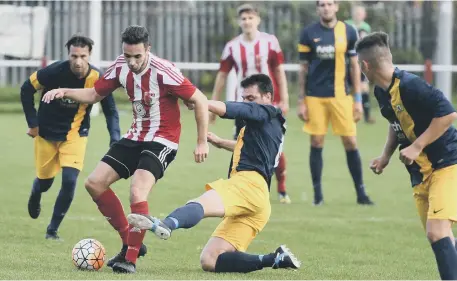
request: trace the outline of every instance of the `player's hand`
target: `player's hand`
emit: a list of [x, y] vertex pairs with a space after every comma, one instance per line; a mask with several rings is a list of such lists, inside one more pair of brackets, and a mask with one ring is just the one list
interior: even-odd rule
[[363, 113], [363, 107], [361, 102], [355, 102], [354, 104], [353, 113], [354, 121], [357, 122], [361, 120]]
[[381, 156], [371, 161], [370, 165], [370, 169], [377, 175], [382, 174], [383, 171], [385, 167], [389, 164], [389, 160], [387, 157]]
[[64, 98], [65, 92], [63, 89], [54, 89], [45, 93], [42, 98], [42, 101], [46, 103], [50, 103], [52, 100], [56, 99], [60, 99]]
[[206, 141], [203, 143], [198, 143], [196, 148], [195, 149], [194, 154], [195, 162], [197, 163], [201, 163], [205, 161], [208, 155], [209, 151], [209, 147], [207, 142]]
[[220, 144], [221, 138], [219, 137], [215, 134], [211, 132], [208, 132], [207, 138], [208, 142], [212, 144], [214, 146], [218, 148], [221, 148]]
[[189, 110], [194, 110], [195, 106], [195, 103], [189, 101], [183, 100], [183, 102], [187, 107]]
[[209, 112], [209, 122], [210, 124], [214, 124], [216, 122], [217, 116], [217, 115], [211, 112]]
[[400, 151], [400, 161], [406, 165], [411, 165], [418, 157], [422, 151], [422, 149], [418, 146], [413, 143], [409, 146], [405, 148]]
[[38, 137], [39, 129], [38, 127], [33, 127], [35, 128], [29, 128], [27, 132], [27, 135], [33, 138], [35, 138], [37, 135]]
[[280, 102], [278, 105], [278, 106], [281, 110], [284, 116], [285, 115], [287, 114], [289, 110], [289, 106], [288, 102]]
[[305, 122], [307, 122], [309, 120], [308, 115], [307, 105], [303, 102], [298, 106], [297, 110], [297, 114], [299, 118], [300, 119]]

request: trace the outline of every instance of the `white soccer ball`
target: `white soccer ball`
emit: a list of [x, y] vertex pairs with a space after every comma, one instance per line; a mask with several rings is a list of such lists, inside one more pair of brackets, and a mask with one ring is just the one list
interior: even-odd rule
[[103, 267], [105, 260], [105, 250], [102, 244], [98, 241], [94, 239], [83, 239], [77, 243], [74, 247], [72, 251], [72, 257], [73, 263], [78, 269], [91, 270], [99, 270]]

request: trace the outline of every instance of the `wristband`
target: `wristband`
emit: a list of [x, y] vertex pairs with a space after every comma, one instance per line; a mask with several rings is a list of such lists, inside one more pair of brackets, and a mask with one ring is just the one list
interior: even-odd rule
[[362, 95], [359, 93], [355, 93], [354, 96], [354, 101], [357, 102], [362, 102]]

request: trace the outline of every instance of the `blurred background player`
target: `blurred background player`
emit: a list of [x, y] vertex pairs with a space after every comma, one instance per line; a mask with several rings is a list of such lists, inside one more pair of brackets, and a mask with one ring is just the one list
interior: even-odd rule
[[[364, 6], [359, 4], [357, 4], [352, 7], [352, 18], [345, 21], [348, 24], [352, 25], [358, 31], [359, 39], [364, 37], [371, 32], [371, 26], [365, 21], [366, 17], [366, 10]], [[362, 104], [363, 105], [364, 117], [364, 121], [370, 124], [375, 123], [375, 119], [371, 115], [371, 107], [369, 91], [370, 91], [369, 82], [366, 78], [362, 72], [361, 77]], [[352, 86], [352, 82], [349, 77], [348, 82], [349, 86]]]
[[[27, 134], [34, 139], [36, 174], [28, 204], [28, 210], [31, 217], [35, 220], [40, 215], [41, 207], [41, 194], [49, 190], [58, 171], [62, 168], [62, 185], [54, 206], [54, 210], [51, 221], [47, 228], [46, 239], [59, 239], [57, 232], [60, 225], [73, 200], [78, 176], [83, 167], [88, 134], [90, 125], [90, 113], [92, 106], [84, 103], [78, 103], [68, 99], [56, 100], [49, 104], [41, 102], [37, 113], [34, 104], [34, 93], [41, 89], [43, 95], [49, 90], [66, 87], [85, 88], [91, 88], [101, 75], [100, 71], [89, 63], [93, 42], [90, 38], [76, 35], [69, 39], [66, 45], [68, 52], [68, 60], [56, 62], [35, 72], [23, 84], [21, 90], [21, 99], [23, 108], [29, 128]], [[119, 118], [114, 99], [111, 94], [101, 103], [105, 116], [110, 138], [110, 145], [119, 140], [120, 136]]]
[[132, 103], [133, 122], [128, 132], [115, 144], [109, 150], [85, 182], [86, 188], [103, 215], [119, 234], [123, 244], [120, 252], [108, 261], [107, 266], [111, 267], [115, 273], [136, 273], [136, 260], [147, 252], [146, 248], [142, 243], [146, 233], [128, 224], [122, 204], [110, 186], [119, 180], [131, 178], [130, 193], [130, 208], [132, 213], [149, 214], [148, 196], [153, 186], [163, 177], [166, 170], [176, 157], [181, 133], [180, 114], [178, 98], [195, 103], [195, 117], [197, 125], [197, 143], [194, 153], [195, 162], [200, 163], [206, 160], [209, 148], [207, 141], [208, 113], [207, 99], [173, 64], [150, 53], [149, 32], [144, 26], [129, 26], [122, 32], [122, 46], [123, 52], [108, 69], [105, 74], [91, 89], [69, 89], [62, 88], [48, 92], [43, 98], [47, 102], [57, 99], [67, 98], [92, 104], [104, 99], [111, 92], [120, 87], [124, 88]]
[[[235, 101], [242, 101], [241, 90], [239, 83], [245, 78], [251, 75], [260, 73], [268, 75], [272, 79], [275, 90], [273, 105], [277, 106], [282, 110], [283, 114], [287, 114], [289, 107], [289, 101], [286, 75], [283, 67], [284, 59], [283, 54], [276, 36], [259, 31], [258, 28], [261, 20], [257, 9], [253, 6], [249, 4], [244, 4], [237, 8], [238, 21], [243, 33], [236, 37], [226, 44], [222, 54], [219, 71], [216, 77], [212, 98], [214, 100], [220, 100], [220, 95], [225, 85], [228, 75], [232, 68], [235, 68], [237, 75], [237, 84], [235, 96]], [[278, 184], [277, 188], [279, 199], [281, 203], [291, 203], [290, 198], [286, 192], [286, 161], [284, 153], [282, 153], [277, 167], [275, 173]], [[235, 131], [234, 138], [236, 139], [240, 131], [244, 124], [235, 121]], [[210, 114], [210, 122], [214, 122], [216, 117], [214, 114]]]
[[358, 42], [356, 48], [363, 71], [376, 86], [374, 92], [375, 96], [379, 103], [382, 115], [390, 122], [386, 144], [381, 156], [372, 161], [371, 168], [375, 174], [381, 174], [398, 146], [400, 145], [400, 159], [405, 165], [410, 175], [411, 183], [418, 213], [435, 256], [441, 278], [445, 280], [457, 280], [457, 252], [451, 225], [457, 221], [457, 131], [452, 125], [457, 118], [457, 114], [454, 108], [441, 91], [428, 84], [417, 76], [394, 67], [387, 34], [380, 32], [375, 32]]
[[[356, 132], [356, 122], [362, 117], [362, 101], [360, 91], [360, 78], [361, 74], [354, 48], [357, 38], [357, 31], [351, 26], [337, 20], [336, 14], [338, 10], [338, 4], [330, 0], [316, 1], [317, 11], [321, 21], [306, 26], [301, 33], [298, 49], [300, 58], [299, 87], [300, 87], [298, 113], [299, 118], [305, 122], [304, 131], [311, 135], [310, 165], [314, 192], [314, 205], [321, 205], [324, 199], [322, 194], [321, 179], [323, 166], [322, 151], [329, 121], [332, 125], [333, 133], [341, 137], [346, 153], [348, 166], [353, 179], [357, 196], [357, 203], [367, 205], [373, 204], [365, 191], [363, 180], [361, 160], [357, 147]], [[346, 76], [348, 75], [346, 61], [349, 61], [350, 73], [354, 90], [354, 99], [347, 94]]]
[[264, 267], [281, 268], [300, 268], [300, 263], [285, 246], [278, 247], [275, 252], [264, 255], [252, 255], [245, 252], [252, 241], [264, 227], [270, 218], [271, 210], [269, 195], [269, 191], [272, 175], [282, 149], [285, 131], [285, 120], [281, 111], [272, 105], [273, 93], [273, 87], [271, 79], [266, 74], [255, 74], [241, 81], [242, 95], [245, 102], [231, 102], [209, 101], [209, 110], [222, 118], [233, 119], [242, 119], [246, 122], [236, 141], [222, 139], [211, 133], [208, 134], [208, 141], [218, 148], [222, 148], [233, 152], [230, 163], [228, 180], [220, 179], [206, 185], [206, 191], [198, 198], [191, 200], [185, 205], [177, 209], [161, 222], [159, 219], [139, 214], [129, 214], [128, 219], [131, 224], [141, 229], [152, 230], [160, 239], [169, 239], [173, 230], [180, 228], [190, 228], [195, 226], [205, 217], [218, 217], [223, 219], [202, 251], [200, 261], [203, 270], [213, 272], [238, 272], [245, 273], [263, 269]]

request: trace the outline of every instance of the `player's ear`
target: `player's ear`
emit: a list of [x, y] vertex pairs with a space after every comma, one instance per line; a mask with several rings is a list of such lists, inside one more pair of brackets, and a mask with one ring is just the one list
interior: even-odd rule
[[151, 47], [150, 44], [147, 44], [146, 52], [150, 52]]

